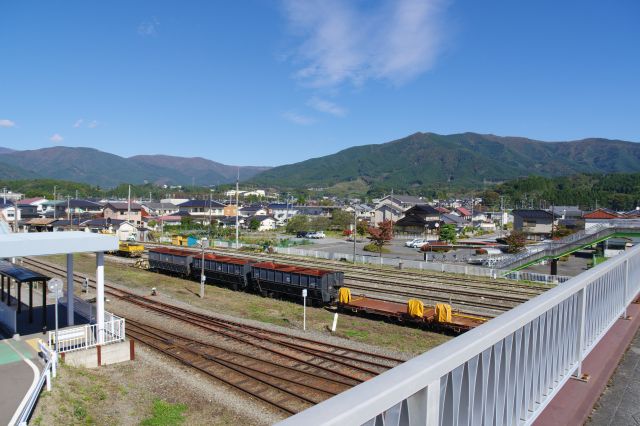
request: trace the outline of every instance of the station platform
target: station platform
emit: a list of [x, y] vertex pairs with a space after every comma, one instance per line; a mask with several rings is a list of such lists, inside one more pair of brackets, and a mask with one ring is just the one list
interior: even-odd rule
[[14, 415], [21, 407], [31, 387], [38, 379], [43, 366], [39, 359], [37, 347], [37, 337], [30, 336], [26, 338], [10, 338], [0, 334], [0, 425], [11, 424]]
[[[554, 426], [558, 425], [577, 426], [585, 424], [619, 426], [640, 426], [640, 305], [640, 299], [627, 308], [628, 319], [619, 319], [584, 360], [582, 371], [590, 376], [587, 381], [571, 379], [565, 384], [533, 424], [537, 426]], [[606, 388], [611, 378], [612, 388]]]

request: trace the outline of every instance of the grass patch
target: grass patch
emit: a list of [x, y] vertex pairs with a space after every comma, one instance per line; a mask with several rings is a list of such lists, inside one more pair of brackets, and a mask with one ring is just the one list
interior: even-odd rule
[[187, 408], [186, 404], [178, 403], [174, 404], [161, 400], [157, 399], [153, 401], [152, 417], [146, 419], [141, 422], [141, 426], [167, 426], [182, 425], [185, 419], [184, 414]]

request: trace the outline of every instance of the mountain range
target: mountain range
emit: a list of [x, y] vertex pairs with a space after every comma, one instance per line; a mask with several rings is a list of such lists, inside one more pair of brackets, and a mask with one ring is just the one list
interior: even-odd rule
[[407, 137], [387, 143], [352, 147], [334, 154], [297, 163], [272, 168], [257, 175], [251, 180], [258, 185], [278, 187], [282, 189], [290, 188], [293, 182], [299, 188], [318, 188], [382, 192], [391, 190], [413, 192], [432, 191], [444, 188], [448, 189], [481, 187], [484, 183], [495, 183], [529, 175], [552, 176], [569, 175], [577, 173], [616, 173], [640, 171], [640, 143], [596, 138], [562, 142], [547, 142], [517, 137], [504, 137], [473, 133], [442, 135], [431, 133], [416, 133]]
[[[551, 177], [584, 173], [621, 173], [640, 172], [640, 143], [596, 138], [562, 142], [547, 142], [518, 137], [509, 137], [472, 133], [441, 135], [433, 133], [416, 133], [404, 138], [385, 143], [351, 147], [334, 154], [278, 167], [240, 167], [240, 179], [256, 185], [287, 190], [321, 188], [335, 192], [387, 192], [391, 190], [413, 193], [443, 189], [465, 189], [532, 175]], [[0, 179], [56, 178], [108, 187], [124, 183], [188, 184], [205, 185], [235, 182], [237, 168], [199, 157], [191, 158], [162, 155], [140, 155], [127, 158], [89, 148], [54, 147], [32, 150], [13, 150], [0, 147]]]
[[[140, 155], [127, 158], [90, 148], [58, 146], [54, 147], [23, 151], [0, 148], [0, 179], [20, 179], [53, 178], [85, 183], [106, 187], [111, 187], [123, 183], [132, 183], [136, 184], [148, 182], [157, 184], [208, 185], [235, 182], [238, 168], [198, 157], [191, 158], [161, 155]], [[248, 166], [239, 168], [240, 178], [245, 180], [269, 168]]]

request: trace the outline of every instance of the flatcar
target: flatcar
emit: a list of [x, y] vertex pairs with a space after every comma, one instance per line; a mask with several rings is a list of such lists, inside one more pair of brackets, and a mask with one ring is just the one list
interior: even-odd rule
[[[303, 289], [307, 289], [307, 297], [312, 304], [330, 304], [336, 300], [338, 289], [343, 285], [344, 273], [339, 271], [323, 270], [290, 265], [267, 262], [261, 262], [251, 259], [217, 255], [207, 252], [204, 256], [204, 269], [205, 281], [229, 287], [235, 290], [243, 290], [258, 293], [264, 296], [292, 297], [299, 300]], [[149, 265], [151, 270], [190, 278], [199, 281], [202, 273], [202, 257], [197, 252], [170, 248], [151, 248], [149, 252]]]

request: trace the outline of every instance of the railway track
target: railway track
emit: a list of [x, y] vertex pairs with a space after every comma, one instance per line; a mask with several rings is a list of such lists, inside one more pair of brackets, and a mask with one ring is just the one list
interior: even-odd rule
[[[288, 257], [284, 259], [287, 263], [308, 267], [312, 265], [321, 268], [339, 268], [345, 272], [345, 285], [354, 290], [374, 294], [379, 298], [390, 300], [399, 301], [398, 297], [411, 298], [418, 298], [428, 303], [443, 302], [452, 304], [456, 309], [472, 314], [494, 317], [544, 292], [551, 287], [542, 285], [526, 285], [508, 281], [483, 280], [459, 277], [445, 277], [435, 274], [400, 271], [391, 271], [387, 272], [358, 266], [342, 262], [313, 259], [305, 259], [301, 261], [298, 256], [295, 262]], [[233, 256], [283, 262], [281, 257], [261, 254], [233, 252]], [[229, 254], [228, 250], [209, 250], [214, 253], [219, 252]]]
[[[293, 414], [375, 376], [405, 361], [401, 359], [372, 353], [248, 325], [196, 312], [134, 293], [105, 282], [105, 293], [146, 310], [187, 324], [195, 328], [206, 331], [207, 335], [215, 338], [215, 343], [195, 339], [173, 333], [168, 330], [127, 318], [127, 329], [130, 336], [201, 372], [217, 379], [288, 414]], [[66, 268], [28, 258], [23, 258], [25, 264], [49, 274], [66, 276]], [[86, 279], [84, 275], [75, 272], [74, 281], [81, 283]], [[95, 280], [91, 277], [86, 278], [95, 286]]]

